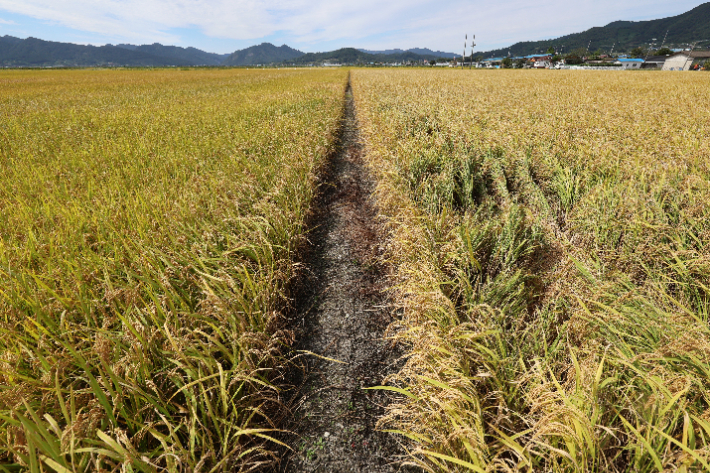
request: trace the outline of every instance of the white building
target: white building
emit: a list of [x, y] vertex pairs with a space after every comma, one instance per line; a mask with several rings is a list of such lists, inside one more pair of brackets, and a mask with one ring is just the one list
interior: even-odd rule
[[644, 63], [644, 59], [630, 58], [621, 58], [614, 64], [619, 65], [625, 70], [631, 70], [640, 69]]
[[710, 51], [698, 51], [694, 52], [682, 51], [667, 58], [663, 66], [663, 71], [688, 71], [694, 63], [698, 62], [702, 63], [710, 59]]

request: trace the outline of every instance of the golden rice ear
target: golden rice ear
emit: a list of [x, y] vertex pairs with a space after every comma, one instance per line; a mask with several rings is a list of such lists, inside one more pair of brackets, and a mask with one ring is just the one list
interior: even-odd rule
[[[389, 383], [409, 394], [389, 409], [380, 426], [409, 439], [412, 462], [429, 471], [633, 471], [669, 468], [705, 469], [710, 437], [701, 421], [709, 412], [704, 393], [710, 388], [709, 271], [707, 203], [710, 191], [706, 162], [710, 144], [701, 138], [705, 118], [695, 105], [710, 99], [703, 74], [667, 75], [651, 72], [630, 73], [558, 71], [354, 70], [354, 91], [365, 133], [366, 158], [378, 179], [379, 201], [391, 233], [386, 256], [394, 267], [394, 285], [403, 317], [390, 332], [410, 349], [406, 365]], [[603, 98], [612, 92], [629, 100], [612, 104]], [[466, 161], [476, 164], [470, 171], [454, 171]], [[455, 187], [471, 199], [453, 198]]]
[[322, 168], [336, 143], [347, 71], [167, 70], [125, 70], [4, 71], [0, 73], [2, 114], [0, 129], [0, 447], [0, 470], [57, 471], [244, 471], [276, 465], [282, 447], [278, 427], [288, 411], [277, 391], [289, 367], [288, 350], [294, 339], [280, 314], [289, 311], [291, 286], [307, 231], [306, 222]]

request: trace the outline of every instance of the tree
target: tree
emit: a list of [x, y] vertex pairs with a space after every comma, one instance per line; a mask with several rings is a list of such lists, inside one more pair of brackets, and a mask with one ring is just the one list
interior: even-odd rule
[[631, 56], [635, 58], [643, 58], [645, 55], [645, 50], [640, 47], [636, 47], [631, 50]]
[[655, 55], [660, 56], [668, 56], [674, 53], [673, 52], [673, 51], [666, 47], [660, 49], [655, 52]]
[[605, 53], [600, 49], [598, 49], [591, 54], [592, 58], [597, 59], [598, 59]]
[[556, 53], [554, 47], [550, 46], [547, 51], [547, 53], [551, 55], [555, 55]]
[[703, 69], [706, 71], [710, 71], [710, 59], [709, 59], [705, 61]]
[[572, 55], [577, 56], [581, 58], [585, 58], [587, 56], [587, 52], [586, 48], [580, 47], [582, 48], [577, 48], [570, 52], [569, 54]]
[[576, 54], [570, 54], [566, 56], [565, 60], [566, 64], [571, 65], [578, 65], [584, 63], [583, 58]]
[[501, 64], [503, 68], [510, 68], [513, 66], [513, 62], [511, 58], [507, 57], [503, 59]]
[[526, 60], [521, 58], [522, 59], [517, 59], [515, 62], [515, 67], [516, 69], [520, 69], [524, 68], [525, 64], [526, 64]]

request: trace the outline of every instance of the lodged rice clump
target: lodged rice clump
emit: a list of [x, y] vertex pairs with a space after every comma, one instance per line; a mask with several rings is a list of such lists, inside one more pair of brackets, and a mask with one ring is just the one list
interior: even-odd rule
[[408, 396], [391, 408], [381, 425], [408, 436], [414, 444], [413, 457], [429, 471], [696, 471], [710, 468], [710, 194], [710, 123], [707, 118], [710, 76], [700, 74], [620, 73], [565, 71], [360, 70], [353, 73], [353, 87], [368, 147], [367, 160], [378, 177], [380, 202], [391, 229], [388, 256], [395, 269], [394, 282], [405, 315], [395, 333], [412, 348], [406, 367], [392, 380]]

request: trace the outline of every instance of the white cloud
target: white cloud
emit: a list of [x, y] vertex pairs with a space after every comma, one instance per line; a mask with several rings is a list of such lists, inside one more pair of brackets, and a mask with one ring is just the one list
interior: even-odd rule
[[653, 18], [678, 14], [698, 5], [699, 1], [678, 0], [669, 6], [669, 2], [657, 0], [544, 0], [537, 2], [510, 0], [495, 2], [477, 0], [134, 0], [0, 0], [0, 10], [29, 16], [81, 31], [102, 35], [112, 41], [150, 42], [155, 41], [179, 43], [181, 39], [171, 31], [177, 28], [195, 28], [210, 37], [238, 40], [253, 40], [275, 35], [291, 44], [316, 47], [320, 43], [325, 42], [364, 47], [428, 47], [456, 51], [462, 48], [463, 34], [476, 32], [480, 50], [520, 41], [554, 37], [602, 25], [618, 19]]
[[14, 25], [17, 24], [13, 21], [7, 20], [3, 20], [5, 19], [0, 18], [0, 24], [9, 25]]

